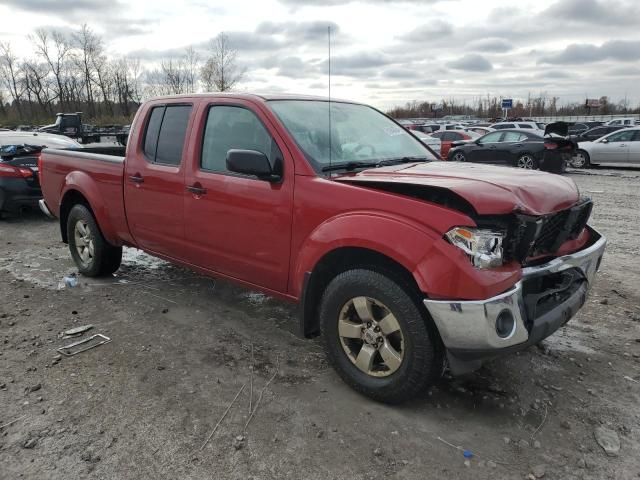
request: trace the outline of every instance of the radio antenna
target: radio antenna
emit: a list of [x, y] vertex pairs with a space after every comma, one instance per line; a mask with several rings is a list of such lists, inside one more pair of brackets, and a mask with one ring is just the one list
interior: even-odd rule
[[328, 114], [329, 136], [329, 167], [332, 163], [332, 139], [331, 98], [331, 26], [329, 25], [327, 30], [328, 34], [327, 40], [328, 42]]

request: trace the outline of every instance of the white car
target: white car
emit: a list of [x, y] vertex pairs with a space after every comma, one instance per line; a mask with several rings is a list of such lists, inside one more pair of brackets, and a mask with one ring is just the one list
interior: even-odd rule
[[439, 156], [441, 151], [441, 139], [437, 138], [423, 132], [419, 131], [412, 130], [411, 133], [415, 136], [434, 151], [438, 156], [433, 159], [440, 160]]
[[62, 135], [35, 132], [13, 131], [2, 131], [0, 134], [0, 146], [11, 145], [21, 145], [25, 144], [29, 145], [42, 146], [59, 149], [79, 149], [83, 148], [81, 144], [74, 140]]
[[491, 126], [494, 130], [509, 129], [525, 129], [540, 136], [544, 136], [545, 125], [539, 122], [519, 121], [515, 121], [511, 122], [500, 122], [492, 124]]
[[591, 165], [606, 164], [615, 164], [625, 166], [640, 166], [640, 127], [634, 127], [616, 131], [591, 142], [579, 142], [576, 154], [571, 162], [572, 166], [578, 168], [586, 168]]
[[604, 125], [609, 126], [628, 126], [630, 127], [636, 125], [637, 119], [632, 117], [629, 117], [625, 118], [614, 119], [604, 123]]
[[465, 129], [463, 130], [467, 132], [472, 132], [476, 133], [480, 135], [484, 135], [491, 132], [495, 131], [495, 129], [490, 127], [476, 126], [471, 126], [463, 128]]

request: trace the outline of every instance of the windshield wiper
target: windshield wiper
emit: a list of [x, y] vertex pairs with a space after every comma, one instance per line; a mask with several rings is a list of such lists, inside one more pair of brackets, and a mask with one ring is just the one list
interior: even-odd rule
[[338, 163], [325, 166], [321, 169], [323, 172], [343, 169], [346, 170], [353, 170], [357, 168], [369, 168], [378, 166], [378, 162], [360, 162], [350, 161], [348, 162]]
[[386, 159], [375, 162], [357, 162], [353, 161], [333, 164], [322, 167], [322, 172], [338, 170], [345, 170], [350, 171], [359, 168], [374, 168], [403, 163], [423, 162], [428, 160], [428, 157], [410, 156], [401, 157]]
[[406, 157], [391, 158], [382, 160], [377, 163], [377, 166], [385, 166], [404, 163], [424, 162], [429, 160], [428, 157], [418, 156], [404, 156]]

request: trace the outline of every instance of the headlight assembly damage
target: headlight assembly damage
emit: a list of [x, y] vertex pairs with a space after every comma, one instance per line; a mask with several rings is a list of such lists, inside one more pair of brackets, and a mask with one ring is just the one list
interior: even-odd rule
[[466, 227], [456, 227], [445, 233], [445, 238], [452, 244], [464, 251], [469, 257], [473, 265], [478, 268], [493, 268], [501, 266], [503, 262], [503, 245], [504, 235], [502, 232], [486, 229], [481, 229]]

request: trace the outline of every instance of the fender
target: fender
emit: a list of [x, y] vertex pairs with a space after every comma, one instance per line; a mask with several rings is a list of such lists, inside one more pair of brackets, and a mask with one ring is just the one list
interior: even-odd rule
[[[328, 219], [316, 228], [302, 244], [291, 276], [292, 282], [290, 289], [295, 297], [301, 298], [306, 274], [313, 271], [316, 265], [327, 253], [342, 247], [357, 247], [369, 249], [389, 257], [411, 273], [420, 291], [430, 298], [484, 299], [498, 294], [508, 289], [521, 278], [521, 267], [515, 262], [490, 271], [475, 269], [462, 251], [443, 240], [441, 234], [409, 219], [373, 212], [361, 211], [344, 214]], [[452, 224], [473, 226], [465, 216], [452, 212]]]
[[95, 216], [99, 227], [103, 235], [108, 242], [113, 245], [122, 245], [122, 242], [117, 235], [103, 198], [95, 181], [91, 176], [84, 172], [80, 171], [71, 171], [65, 178], [60, 195], [59, 213], [61, 211], [62, 201], [67, 192], [74, 190], [82, 194], [87, 200]]
[[328, 219], [317, 227], [307, 238], [299, 248], [300, 255], [296, 258], [291, 277], [292, 281], [291, 290], [294, 296], [299, 297], [303, 286], [305, 272], [311, 272], [323, 256], [336, 249], [343, 247], [359, 247], [375, 251], [392, 259], [410, 272], [414, 271], [424, 255], [439, 236], [436, 232], [427, 230], [421, 225], [407, 218], [401, 218], [378, 212], [359, 211], [342, 214]]

